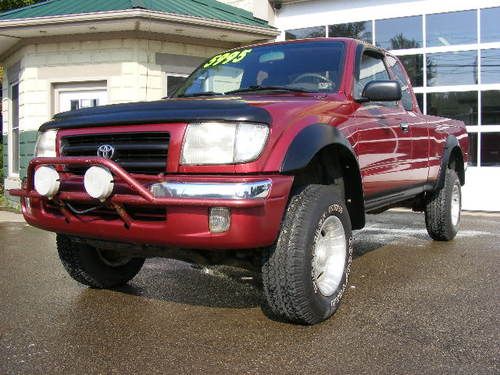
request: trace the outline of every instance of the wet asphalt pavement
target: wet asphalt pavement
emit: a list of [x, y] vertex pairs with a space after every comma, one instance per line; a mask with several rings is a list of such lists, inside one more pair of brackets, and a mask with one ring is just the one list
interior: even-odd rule
[[214, 373], [415, 374], [436, 373], [465, 374], [500, 373], [500, 329], [500, 216], [463, 216], [461, 233], [452, 243], [431, 242], [425, 231], [422, 214], [392, 212], [370, 217], [367, 228], [356, 234], [357, 255], [353, 262], [350, 286], [341, 306], [332, 319], [313, 327], [295, 326], [267, 319], [260, 307], [262, 295], [258, 282], [246, 272], [228, 268], [196, 269], [185, 263], [161, 259], [149, 259], [139, 274], [127, 287], [112, 291], [88, 289], [74, 282], [64, 271], [56, 255], [54, 235], [28, 226], [16, 216], [0, 212], [0, 374], [91, 374]]

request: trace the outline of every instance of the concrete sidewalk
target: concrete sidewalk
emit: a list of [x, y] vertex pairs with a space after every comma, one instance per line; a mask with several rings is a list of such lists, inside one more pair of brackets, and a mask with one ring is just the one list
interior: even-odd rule
[[0, 207], [0, 223], [8, 223], [6, 222], [20, 223], [25, 222], [24, 218], [23, 218], [22, 214], [10, 211], [4, 210], [4, 209]]

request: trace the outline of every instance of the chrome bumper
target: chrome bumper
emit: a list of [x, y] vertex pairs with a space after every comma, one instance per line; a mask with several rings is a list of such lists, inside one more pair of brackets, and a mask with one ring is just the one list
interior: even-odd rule
[[151, 185], [150, 190], [155, 198], [164, 198], [205, 199], [246, 200], [267, 198], [270, 192], [272, 184], [272, 180], [257, 181], [240, 183], [210, 182], [162, 182]]

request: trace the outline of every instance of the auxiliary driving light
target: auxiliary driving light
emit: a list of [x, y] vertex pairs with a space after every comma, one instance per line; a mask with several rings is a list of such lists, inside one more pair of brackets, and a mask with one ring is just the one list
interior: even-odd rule
[[34, 178], [34, 186], [36, 191], [42, 196], [46, 197], [51, 198], [58, 192], [60, 185], [60, 177], [57, 171], [53, 167], [47, 166], [41, 166], [35, 171]]
[[231, 220], [231, 216], [230, 209], [226, 207], [211, 207], [209, 215], [209, 226], [210, 232], [215, 233], [222, 233], [228, 231], [230, 227]]
[[90, 196], [101, 201], [105, 201], [111, 194], [114, 188], [114, 180], [113, 176], [109, 170], [103, 167], [91, 166], [86, 172], [84, 178], [84, 185], [85, 189]]

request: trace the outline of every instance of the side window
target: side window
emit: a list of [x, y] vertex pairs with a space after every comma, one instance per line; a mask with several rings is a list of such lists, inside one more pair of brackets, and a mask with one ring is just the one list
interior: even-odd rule
[[359, 71], [359, 75], [355, 79], [354, 93], [354, 97], [358, 98], [362, 96], [363, 89], [368, 82], [375, 80], [389, 80], [390, 78], [382, 56], [373, 55], [368, 53], [364, 53], [361, 59]]
[[393, 57], [389, 56], [387, 59], [388, 64], [390, 68], [394, 74], [396, 80], [401, 84], [402, 92], [402, 105], [407, 111], [411, 111], [413, 108], [413, 100], [408, 81], [407, 76], [405, 72], [400, 63]]

